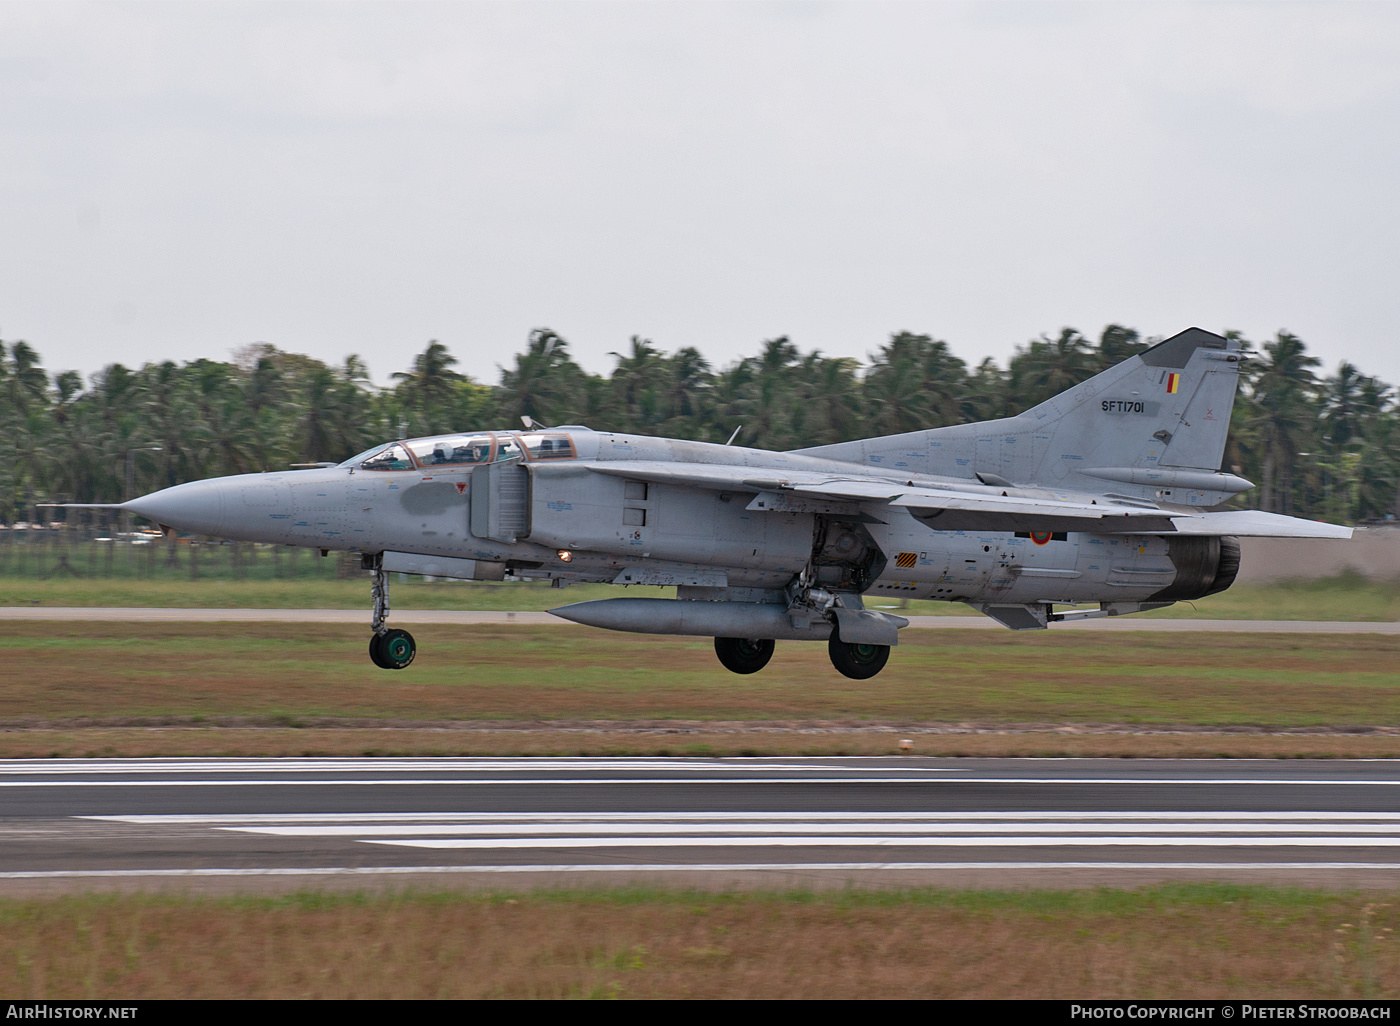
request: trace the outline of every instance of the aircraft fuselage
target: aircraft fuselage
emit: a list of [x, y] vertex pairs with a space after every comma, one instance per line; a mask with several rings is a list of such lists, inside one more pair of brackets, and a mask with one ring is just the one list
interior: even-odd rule
[[[133, 500], [122, 507], [173, 529], [232, 539], [361, 553], [373, 577], [372, 660], [388, 669], [408, 666], [415, 651], [411, 635], [386, 627], [389, 579], [393, 571], [480, 580], [524, 579], [676, 586], [676, 600], [620, 598], [570, 604], [552, 612], [578, 622], [620, 630], [713, 636], [719, 661], [736, 673], [755, 673], [770, 660], [775, 639], [827, 640], [834, 667], [858, 680], [879, 672], [907, 619], [865, 607], [865, 598], [964, 601], [1012, 629], [1040, 629], [1060, 620], [1138, 612], [1229, 588], [1239, 567], [1238, 536], [1346, 538], [1351, 530], [1257, 511], [1217, 508], [1251, 484], [1220, 468], [1241, 361], [1240, 342], [1192, 327], [1013, 417], [781, 452], [569, 427], [468, 433], [386, 443], [332, 468], [195, 481]], [[1098, 609], [1054, 609], [1091, 603]]]
[[[777, 488], [784, 473], [803, 471], [851, 476], [852, 468], [835, 460], [704, 443], [570, 429], [552, 433], [570, 445], [568, 458], [534, 459], [525, 453], [497, 462], [454, 465], [412, 464], [395, 469], [368, 469], [355, 465], [220, 478], [180, 485], [136, 500], [130, 508], [169, 528], [237, 540], [372, 554], [395, 552], [475, 561], [479, 579], [552, 579], [564, 584], [583, 582], [675, 584], [685, 588], [779, 590], [810, 565], [818, 585], [869, 598], [908, 598], [989, 603], [1143, 602], [1170, 589], [1202, 595], [1215, 576], [1180, 564], [1169, 547], [1188, 541], [1153, 535], [956, 530], [935, 531], [905, 510], [878, 503], [815, 501], [785, 497]], [[660, 463], [743, 468], [748, 484], [718, 489], [629, 478], [626, 464]], [[947, 486], [948, 478], [860, 467], [861, 476], [898, 486]], [[1043, 489], [1006, 489], [956, 479], [959, 489], [999, 494], [1051, 495]], [[1054, 497], [1091, 501], [1093, 497], [1055, 490]], [[519, 433], [495, 432], [497, 438], [529, 439]], [[618, 581], [630, 569], [635, 579]]]

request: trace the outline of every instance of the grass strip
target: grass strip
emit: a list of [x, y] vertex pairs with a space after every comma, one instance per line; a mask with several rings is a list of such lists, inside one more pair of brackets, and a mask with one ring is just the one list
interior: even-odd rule
[[417, 632], [421, 654], [408, 670], [387, 673], [369, 664], [366, 630], [344, 625], [50, 623], [27, 621], [0, 638], [0, 726], [185, 725], [228, 717], [255, 717], [267, 725], [380, 726], [386, 721], [531, 724], [709, 721], [867, 726], [933, 725], [1273, 729], [1389, 727], [1400, 722], [1400, 638], [1381, 635], [1121, 634], [908, 630], [883, 674], [856, 685], [830, 668], [824, 644], [783, 643], [763, 673], [739, 677], [720, 669], [708, 639], [628, 635], [572, 626], [426, 626]]
[[139, 894], [0, 900], [0, 991], [21, 999], [298, 998], [1203, 998], [1306, 999], [1400, 997], [1396, 895], [1221, 884], [1165, 884], [1146, 888], [1004, 891], [931, 889], [717, 893], [639, 887], [577, 891], [336, 893], [307, 891], [280, 897], [210, 898]]
[[[96, 606], [190, 608], [340, 608], [369, 610], [369, 582], [357, 569], [352, 579], [204, 580], [0, 576], [0, 605]], [[1393, 622], [1400, 619], [1400, 589], [1395, 582], [1370, 581], [1352, 572], [1328, 579], [1261, 585], [1239, 585], [1220, 594], [1143, 615], [1155, 618], [1368, 621]], [[605, 585], [582, 585], [560, 590], [532, 582], [497, 583], [425, 580], [399, 574], [392, 586], [393, 604], [398, 609], [475, 610], [543, 610], [571, 602], [613, 597], [674, 597], [674, 588], [635, 587], [625, 590]], [[886, 603], [872, 596], [870, 605], [910, 615], [977, 615], [965, 604], [917, 600], [904, 603]]]
[[[815, 724], [789, 724], [716, 732], [692, 726], [640, 729], [619, 725], [561, 729], [337, 727], [276, 728], [272, 727], [97, 727], [0, 730], [0, 758], [315, 757], [677, 757], [701, 758], [857, 756], [980, 757], [984, 758], [1357, 759], [1400, 759], [1400, 736], [1343, 734], [1155, 733], [1107, 730], [1089, 732], [965, 730], [946, 727], [901, 726], [866, 730]], [[913, 742], [907, 751], [899, 746], [904, 738]]]

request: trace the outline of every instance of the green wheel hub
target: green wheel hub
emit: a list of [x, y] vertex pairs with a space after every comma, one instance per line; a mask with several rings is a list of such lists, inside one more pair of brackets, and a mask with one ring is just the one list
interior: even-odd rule
[[416, 654], [416, 644], [411, 634], [404, 630], [394, 629], [372, 637], [370, 644], [371, 659], [379, 666], [386, 669], [404, 669], [413, 661]]

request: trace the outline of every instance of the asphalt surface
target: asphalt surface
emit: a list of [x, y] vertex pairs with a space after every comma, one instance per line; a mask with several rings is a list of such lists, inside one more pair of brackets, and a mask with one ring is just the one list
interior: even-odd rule
[[[193, 608], [0, 606], [0, 620], [175, 622], [287, 622], [369, 624], [370, 611], [343, 609], [215, 609]], [[1208, 631], [1237, 633], [1400, 634], [1400, 622], [1167, 619], [1146, 619], [1129, 616], [1054, 623], [1052, 630], [1185, 632]], [[570, 625], [570, 621], [539, 611], [478, 611], [394, 609], [390, 621], [402, 624], [539, 624]], [[973, 629], [1006, 630], [1002, 625], [984, 616], [911, 616], [910, 627], [918, 629]]]
[[419, 885], [509, 888], [642, 882], [712, 887], [922, 884], [1011, 887], [1139, 884], [1165, 879], [1213, 879], [1325, 886], [1400, 886], [1400, 761], [1363, 761], [777, 759], [575, 759], [17, 760], [0, 764], [0, 895], [98, 888], [166, 887], [206, 891]]

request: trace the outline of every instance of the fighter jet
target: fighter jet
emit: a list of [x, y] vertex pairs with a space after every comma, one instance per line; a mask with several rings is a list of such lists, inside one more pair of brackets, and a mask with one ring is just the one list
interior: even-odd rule
[[119, 505], [166, 529], [240, 540], [358, 553], [372, 575], [371, 660], [381, 668], [404, 669], [417, 653], [411, 634], [388, 626], [391, 572], [486, 581], [523, 580], [676, 586], [675, 599], [621, 597], [563, 605], [550, 612], [571, 621], [621, 631], [713, 637], [719, 663], [737, 674], [757, 673], [770, 661], [777, 640], [826, 642], [834, 668], [849, 678], [868, 679], [883, 669], [907, 619], [866, 605], [904, 598], [964, 602], [1013, 630], [1033, 630], [1076, 619], [1129, 614], [1221, 592], [1233, 583], [1240, 565], [1239, 537], [1348, 538], [1351, 529], [1263, 512], [1217, 508], [1253, 484], [1220, 468], [1242, 356], [1238, 342], [1192, 327], [1015, 417], [780, 452], [562, 425], [387, 441], [336, 466], [219, 478], [178, 485]]

